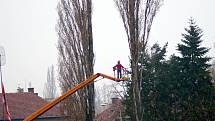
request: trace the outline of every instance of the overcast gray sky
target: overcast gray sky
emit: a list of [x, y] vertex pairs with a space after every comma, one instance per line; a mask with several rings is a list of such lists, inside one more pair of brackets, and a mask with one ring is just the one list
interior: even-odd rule
[[[43, 86], [46, 80], [47, 68], [52, 64], [57, 65], [57, 35], [55, 31], [55, 26], [57, 22], [57, 12], [56, 8], [58, 0], [0, 0], [0, 46], [4, 47], [6, 55], [6, 64], [3, 68], [3, 79], [5, 86], [7, 92], [15, 92], [18, 86], [18, 85], [24, 88], [29, 86], [30, 82], [32, 87], [34, 87], [36, 92], [39, 92], [39, 95], [42, 96]], [[155, 42], [159, 42], [162, 46], [165, 42], [169, 42], [168, 51], [168, 55], [169, 55], [175, 52], [176, 44], [181, 40], [181, 33], [184, 33], [184, 28], [187, 27], [188, 18], [193, 17], [198, 25], [203, 29], [204, 33], [203, 39], [205, 40], [203, 44], [208, 47], [213, 48], [213, 44], [215, 40], [215, 35], [214, 31], [215, 23], [215, 16], [214, 12], [215, 10], [215, 0], [164, 0], [164, 4], [158, 13], [153, 24], [150, 37], [150, 45]], [[127, 40], [123, 26], [122, 21], [113, 1], [114, 0], [93, 0], [93, 28], [95, 59], [95, 72], [100, 72], [112, 75], [112, 67], [119, 59], [126, 66], [130, 65], [128, 59], [129, 53]], [[211, 49], [209, 55], [214, 57], [215, 49]]]

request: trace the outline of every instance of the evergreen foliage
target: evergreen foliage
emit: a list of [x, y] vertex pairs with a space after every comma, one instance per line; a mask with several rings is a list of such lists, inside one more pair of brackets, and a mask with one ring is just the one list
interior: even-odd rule
[[208, 69], [210, 65], [208, 63], [210, 59], [210, 58], [206, 56], [206, 55], [209, 50], [208, 48], [200, 46], [203, 40], [201, 39], [202, 35], [202, 31], [195, 23], [193, 19], [190, 19], [188, 28], [185, 28], [186, 32], [186, 34], [182, 34], [183, 38], [182, 40], [182, 44], [178, 44], [178, 50], [182, 56], [178, 57], [177, 57], [179, 64], [178, 69], [179, 67], [178, 78], [177, 80], [180, 85], [179, 85], [177, 90], [178, 92], [178, 97], [180, 97], [179, 102], [179, 106], [180, 104], [178, 111], [181, 112], [181, 116], [179, 119], [183, 120], [194, 121], [202, 121], [206, 119], [208, 119], [209, 114], [207, 111], [212, 107], [214, 99], [213, 98], [214, 93], [214, 89], [212, 85], [211, 78], [210, 74]]
[[[201, 39], [203, 35], [201, 30], [195, 23], [193, 19], [190, 19], [188, 28], [185, 28], [186, 33], [182, 34], [181, 44], [178, 44], [177, 49], [181, 56], [172, 55], [168, 61], [165, 58], [167, 44], [161, 48], [158, 44], [154, 44], [151, 49], [150, 54], [148, 50], [144, 52], [141, 63], [141, 75], [138, 75], [144, 78], [140, 81], [141, 89], [141, 99], [143, 106], [143, 112], [142, 116], [144, 121], [211, 121], [215, 120], [215, 112], [212, 111], [215, 109], [215, 104], [214, 100], [215, 92], [209, 70], [210, 65], [208, 64], [210, 59], [206, 55], [209, 49], [201, 46], [203, 40]], [[132, 119], [133, 115], [133, 110], [132, 89], [131, 91], [132, 81], [128, 86], [128, 92], [126, 96], [125, 104], [127, 113]]]
[[[167, 91], [165, 85], [166, 84], [162, 81], [167, 77], [165, 72], [167, 71], [167, 67], [168, 67], [167, 63], [164, 58], [165, 56], [167, 44], [162, 48], [157, 44], [154, 44], [152, 48], [151, 49], [150, 53], [147, 51], [144, 52], [142, 59], [141, 67], [142, 75], [144, 78], [141, 82], [141, 100], [144, 108], [143, 119], [147, 119], [149, 121], [156, 121], [157, 117], [164, 115], [159, 113], [160, 112], [166, 113], [162, 111], [160, 111], [165, 109], [165, 105], [163, 105], [164, 103], [157, 104], [157, 100], [161, 100], [165, 102], [166, 101], [164, 98], [166, 94], [166, 93], [162, 93], [165, 91], [160, 91], [163, 90]], [[125, 99], [124, 103], [126, 107], [126, 112], [131, 118], [131, 120], [134, 120], [134, 113], [132, 96], [133, 96], [132, 89], [133, 83], [131, 82], [132, 83], [128, 83], [128, 92], [126, 96], [125, 95]], [[163, 94], [159, 93], [159, 92], [163, 92], [161, 93]], [[159, 106], [156, 105], [160, 105], [160, 109]]]

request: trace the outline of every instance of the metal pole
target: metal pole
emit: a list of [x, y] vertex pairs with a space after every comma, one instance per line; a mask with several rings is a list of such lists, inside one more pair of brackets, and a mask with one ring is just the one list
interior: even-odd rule
[[[0, 55], [0, 72], [1, 78], [0, 76], [1, 82], [2, 84], [2, 76], [1, 63], [1, 53]], [[5, 112], [4, 114], [5, 107], [4, 106], [4, 102], [2, 103], [3, 107], [2, 105], [3, 109], [3, 120], [5, 121], [5, 114], [4, 116]]]

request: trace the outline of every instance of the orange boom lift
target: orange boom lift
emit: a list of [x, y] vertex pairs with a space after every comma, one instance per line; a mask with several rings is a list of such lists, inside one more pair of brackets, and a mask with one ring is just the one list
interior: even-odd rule
[[117, 78], [106, 75], [101, 73], [98, 73], [93, 75], [88, 79], [83, 81], [75, 87], [66, 93], [59, 97], [48, 103], [44, 106], [39, 109], [35, 112], [30, 115], [26, 118], [25, 117], [24, 121], [31, 121], [35, 119], [50, 109], [54, 106], [58, 104], [58, 103], [62, 101], [67, 97], [71, 95], [80, 89], [81, 89], [86, 86], [94, 82], [95, 79], [99, 77], [107, 78], [108, 79], [119, 82], [122, 81], [127, 80], [127, 77], [126, 79], [122, 78]]

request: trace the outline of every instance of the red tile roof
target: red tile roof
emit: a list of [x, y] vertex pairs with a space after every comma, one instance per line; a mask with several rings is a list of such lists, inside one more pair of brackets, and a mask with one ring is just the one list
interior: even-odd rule
[[[35, 93], [24, 92], [22, 93], [7, 93], [6, 96], [8, 106], [10, 114], [12, 119], [23, 119], [27, 117], [29, 115], [34, 112], [38, 109], [45, 105], [47, 102], [43, 99], [35, 94]], [[60, 113], [60, 108], [55, 106], [50, 110], [43, 114], [40, 118], [53, 117], [58, 117], [63, 116]], [[3, 112], [2, 95], [0, 92], [0, 112], [2, 112]], [[4, 118], [3, 117], [3, 114], [1, 113], [0, 114], [0, 119]]]
[[112, 99], [112, 103], [109, 107], [109, 108], [106, 109], [100, 113], [96, 116], [96, 121], [114, 121], [120, 116], [120, 112], [121, 114], [124, 110], [122, 103], [122, 100], [117, 98], [113, 98], [115, 99]]

